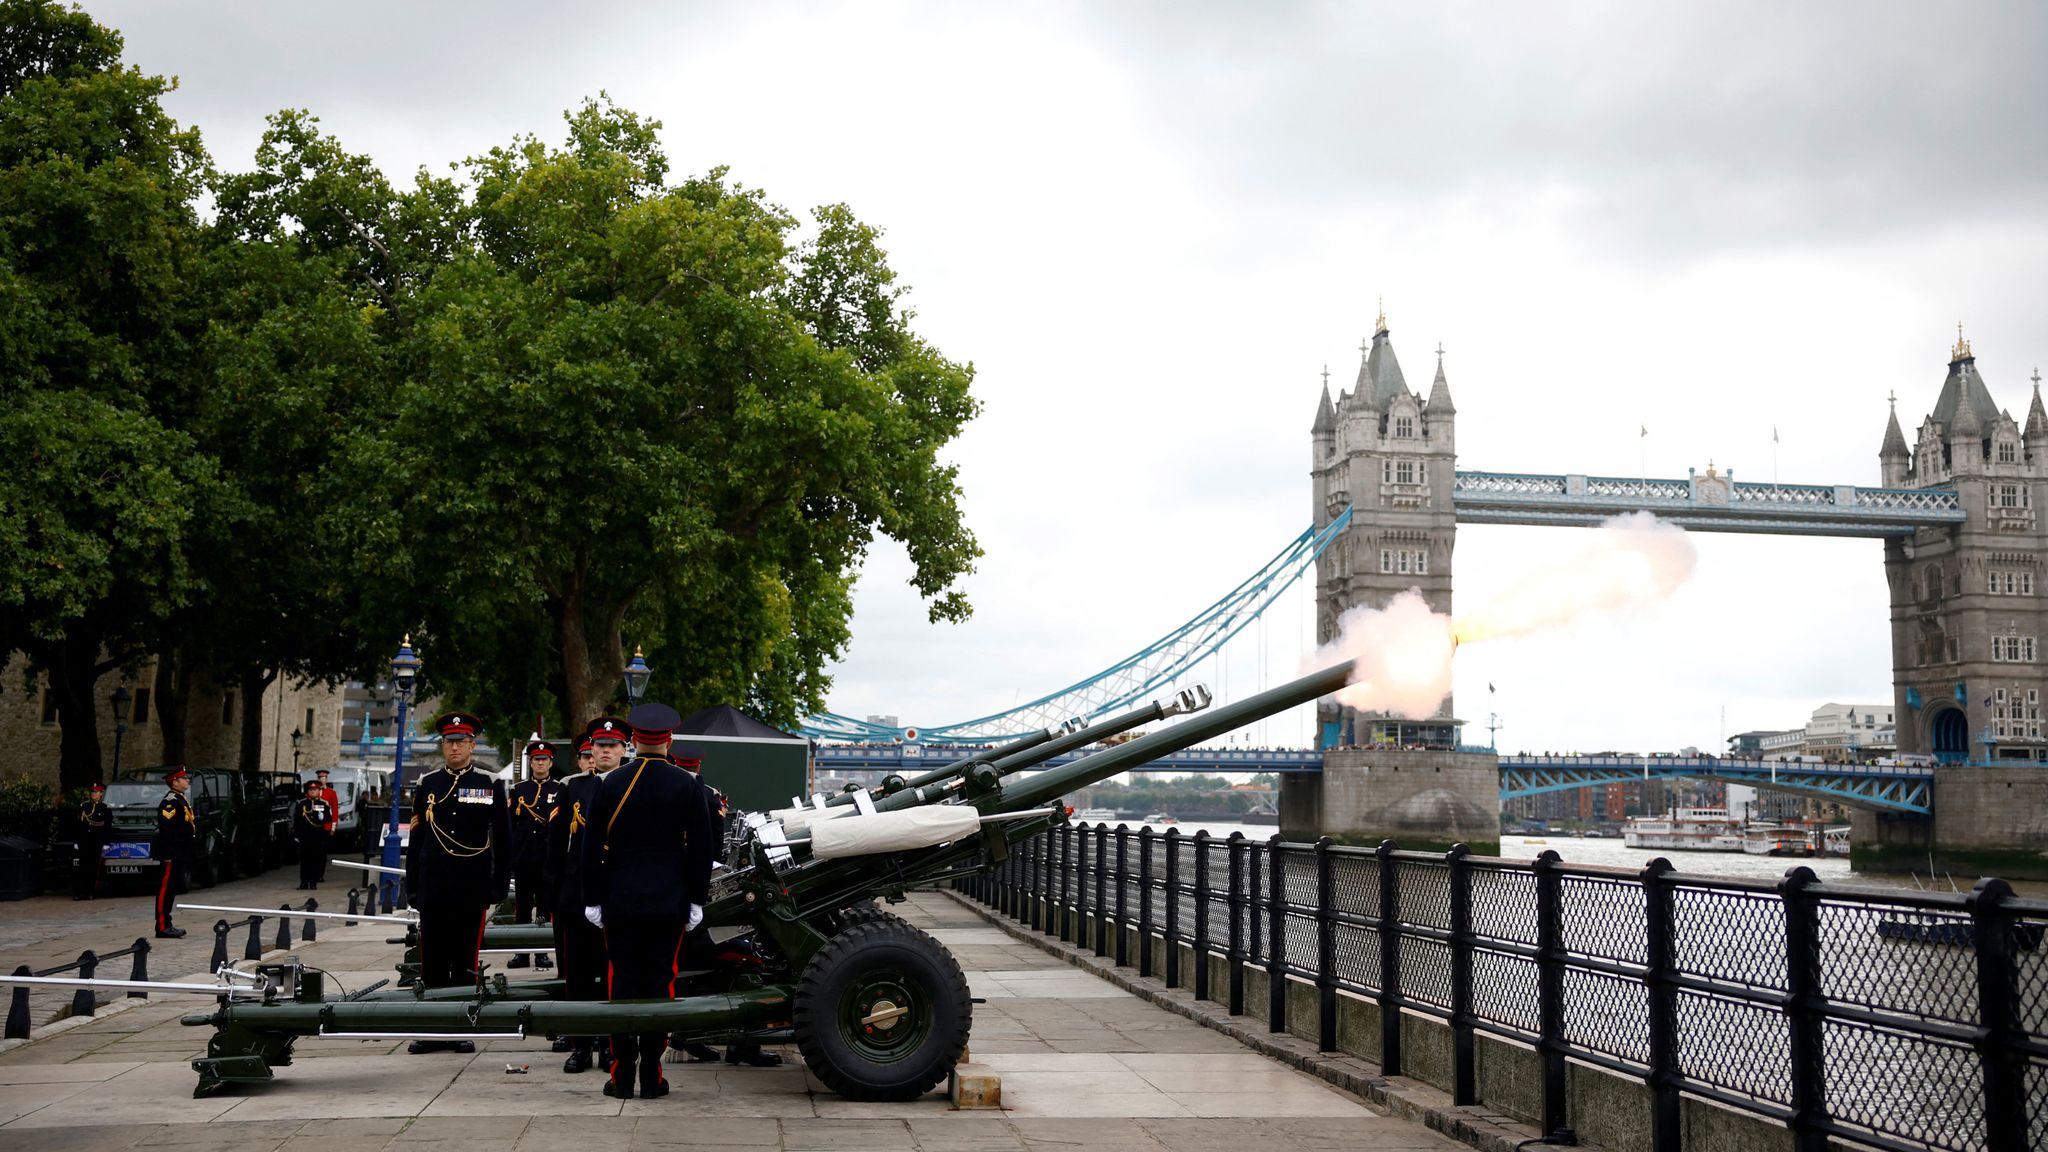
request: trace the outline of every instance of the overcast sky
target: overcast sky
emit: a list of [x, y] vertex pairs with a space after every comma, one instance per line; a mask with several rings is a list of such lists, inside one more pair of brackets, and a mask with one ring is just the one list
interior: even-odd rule
[[[598, 92], [660, 120], [676, 172], [723, 166], [792, 211], [841, 200], [880, 228], [928, 337], [975, 368], [985, 412], [956, 446], [968, 519], [988, 554], [967, 587], [977, 613], [966, 625], [927, 625], [899, 549], [878, 546], [861, 581], [852, 643], [830, 699], [835, 710], [933, 726], [1008, 707], [1108, 666], [1208, 605], [1309, 523], [1309, 434], [1323, 367], [1349, 382], [1380, 297], [1410, 385], [1426, 390], [1439, 341], [1457, 406], [1460, 468], [1672, 477], [1712, 462], [1744, 479], [1872, 484], [1891, 390], [1909, 438], [1935, 399], [1960, 319], [1996, 400], [2023, 420], [2034, 366], [2047, 361], [2048, 7], [2038, 4], [983, 5], [87, 3], [127, 36], [129, 61], [182, 80], [169, 105], [229, 168], [247, 167], [267, 113], [300, 106], [400, 179], [532, 132], [559, 140], [561, 111]], [[1662, 612], [1459, 653], [1457, 714], [1480, 726], [1497, 711], [1504, 749], [1704, 748], [1741, 729], [1798, 726], [1818, 703], [1891, 701], [1886, 597], [1878, 542], [1706, 535], [1697, 578]], [[1293, 676], [1309, 645], [1309, 610], [1296, 596], [1248, 631], [1211, 680], [1231, 696]], [[1568, 529], [1460, 528], [1455, 595], [1462, 605], [1504, 586]], [[1274, 743], [1307, 740], [1306, 710], [1249, 734]]]

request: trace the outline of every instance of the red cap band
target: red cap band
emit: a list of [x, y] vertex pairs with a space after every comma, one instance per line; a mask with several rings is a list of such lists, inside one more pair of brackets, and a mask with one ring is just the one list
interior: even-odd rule
[[672, 739], [672, 730], [664, 729], [642, 729], [637, 727], [632, 729], [632, 735], [635, 742], [643, 744], [657, 744], [667, 742]]

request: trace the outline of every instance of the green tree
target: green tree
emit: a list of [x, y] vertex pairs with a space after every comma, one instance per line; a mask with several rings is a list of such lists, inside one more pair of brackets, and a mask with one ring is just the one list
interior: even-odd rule
[[599, 100], [570, 113], [563, 147], [526, 137], [469, 162], [465, 216], [439, 234], [475, 238], [408, 289], [402, 375], [390, 424], [352, 438], [349, 451], [368, 499], [356, 501], [342, 535], [389, 565], [377, 586], [404, 589], [439, 688], [502, 719], [542, 709], [577, 725], [615, 701], [629, 633], [659, 668], [654, 693], [684, 709], [714, 702], [744, 703], [783, 724], [822, 704], [826, 663], [844, 648], [856, 569], [877, 531], [906, 543], [934, 618], [960, 619], [968, 607], [954, 587], [979, 552], [960, 519], [955, 473], [937, 455], [974, 413], [970, 368], [949, 361], [912, 333], [875, 234], [840, 207], [820, 211], [815, 238], [799, 248], [796, 220], [718, 170], [671, 184], [653, 123]]
[[[404, 327], [398, 305], [416, 271], [404, 261], [436, 245], [410, 234], [408, 220], [446, 216], [438, 205], [416, 214], [366, 158], [347, 153], [303, 111], [274, 116], [250, 172], [216, 178], [217, 214], [197, 281], [208, 324], [198, 347], [207, 385], [190, 413], [189, 429], [200, 449], [219, 464], [220, 492], [207, 511], [195, 564], [197, 591], [164, 631], [159, 660], [159, 700], [176, 705], [195, 676], [237, 689], [244, 701], [257, 701], [278, 679], [335, 681], [374, 665], [385, 629], [367, 630], [357, 559], [326, 526], [333, 509], [360, 498], [339, 463], [353, 430], [381, 422], [391, 406], [393, 336]], [[262, 709], [241, 709], [241, 767], [252, 773], [261, 765]], [[167, 747], [183, 736], [167, 729]]]
[[26, 651], [32, 670], [49, 674], [63, 729], [60, 774], [65, 788], [80, 786], [100, 774], [97, 679], [145, 650], [156, 628], [189, 594], [192, 509], [206, 499], [213, 471], [167, 414], [188, 404], [193, 392], [189, 274], [200, 239], [195, 204], [207, 165], [196, 133], [179, 127], [160, 107], [170, 83], [119, 64], [120, 37], [76, 10], [34, 0], [0, 1], [0, 450], [9, 462], [0, 484], [0, 652]]

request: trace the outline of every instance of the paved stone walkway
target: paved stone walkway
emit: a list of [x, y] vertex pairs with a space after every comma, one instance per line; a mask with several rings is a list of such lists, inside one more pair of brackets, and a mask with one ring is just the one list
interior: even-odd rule
[[[843, 1150], [985, 1150], [1069, 1147], [1277, 1152], [1452, 1149], [1461, 1146], [1416, 1124], [1378, 1114], [1350, 1096], [1017, 942], [950, 900], [934, 894], [898, 908], [958, 955], [976, 997], [972, 1057], [1002, 1073], [1005, 1112], [955, 1112], [940, 1094], [907, 1105], [845, 1102], [819, 1087], [796, 1059], [780, 1070], [671, 1064], [672, 1095], [657, 1101], [604, 1098], [596, 1074], [564, 1075], [544, 1040], [487, 1043], [474, 1055], [405, 1056], [401, 1043], [302, 1040], [272, 1085], [194, 1101], [189, 1060], [201, 1054], [209, 1030], [181, 1026], [177, 1017], [211, 1002], [163, 998], [0, 1053], [0, 1148], [15, 1152], [184, 1146], [205, 1152], [464, 1152], [506, 1149], [629, 1150], [696, 1147]], [[297, 954], [350, 989], [389, 975], [397, 952], [384, 927], [326, 928]], [[0, 964], [19, 963], [5, 947]]]
[[[83, 950], [105, 953], [128, 948], [138, 937], [149, 940], [148, 972], [152, 980], [162, 982], [205, 969], [214, 947], [213, 927], [218, 920], [241, 920], [241, 915], [193, 911], [174, 913], [174, 922], [189, 933], [183, 940], [154, 939], [154, 883], [132, 878], [108, 877], [98, 898], [87, 902], [72, 901], [67, 888], [29, 900], [0, 904], [0, 971], [11, 972], [21, 963], [39, 971], [77, 960]], [[194, 888], [179, 898], [181, 903], [276, 909], [285, 902], [299, 909], [312, 897], [322, 911], [346, 911], [350, 885], [367, 888], [369, 874], [332, 864], [317, 891], [297, 891], [298, 865], [290, 863], [257, 876], [223, 883], [209, 889]], [[51, 991], [31, 995], [33, 1024], [42, 1025], [59, 1018], [67, 1010], [72, 993]], [[126, 957], [104, 962], [97, 974], [101, 978], [127, 979], [133, 962]], [[247, 927], [230, 933], [229, 957], [238, 962], [244, 954]], [[276, 920], [263, 924], [262, 940], [266, 950], [276, 940]], [[297, 943], [304, 920], [292, 920], [292, 939]], [[121, 993], [101, 993], [101, 1003], [118, 1003]]]

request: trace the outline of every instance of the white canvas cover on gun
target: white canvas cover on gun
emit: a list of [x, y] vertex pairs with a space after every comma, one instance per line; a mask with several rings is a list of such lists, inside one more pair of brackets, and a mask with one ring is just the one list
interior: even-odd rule
[[980, 814], [974, 807], [963, 805], [934, 805], [819, 822], [810, 829], [812, 855], [817, 858], [828, 859], [894, 852], [934, 846], [975, 834], [981, 824]]

